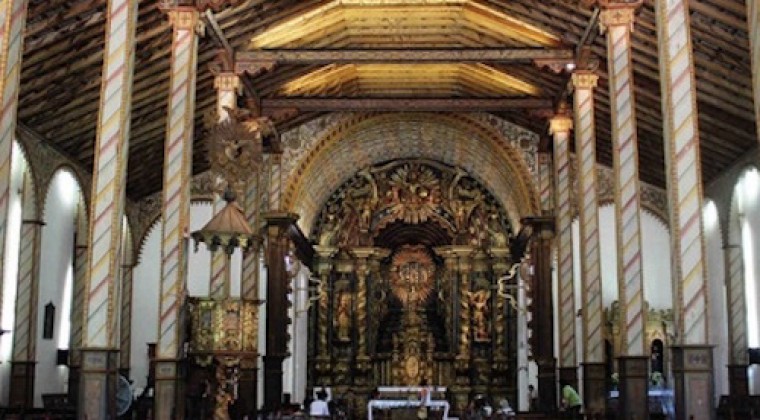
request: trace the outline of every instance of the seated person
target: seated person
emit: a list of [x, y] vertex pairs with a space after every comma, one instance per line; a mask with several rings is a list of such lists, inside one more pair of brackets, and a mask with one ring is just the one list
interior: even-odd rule
[[322, 418], [326, 418], [330, 417], [330, 412], [328, 404], [326, 400], [327, 396], [326, 392], [323, 390], [317, 393], [317, 399], [313, 401], [310, 405], [309, 410], [309, 415], [312, 417]]
[[515, 417], [515, 413], [507, 399], [502, 399], [499, 404], [499, 408], [496, 412], [496, 418], [499, 419], [511, 417]]

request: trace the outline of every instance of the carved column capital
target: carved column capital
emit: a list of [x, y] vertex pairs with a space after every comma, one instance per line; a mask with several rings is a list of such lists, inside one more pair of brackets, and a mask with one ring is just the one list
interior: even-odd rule
[[163, 12], [168, 16], [170, 22], [175, 30], [193, 30], [202, 35], [206, 28], [203, 23], [199, 18], [199, 10], [193, 6], [182, 5], [175, 1], [163, 1], [160, 7]]
[[642, 5], [643, 0], [630, 0], [626, 1], [620, 0], [616, 1], [608, 0], [600, 0], [600, 5], [602, 9], [599, 16], [599, 27], [602, 34], [609, 28], [615, 26], [627, 26], [632, 32], [634, 23], [636, 9]]
[[572, 78], [572, 84], [575, 89], [592, 89], [596, 88], [599, 76], [595, 72], [587, 70], [578, 70], [573, 73]]
[[558, 115], [550, 119], [550, 133], [554, 135], [561, 134], [567, 134], [573, 127], [573, 121], [571, 117], [566, 115]]
[[240, 79], [238, 75], [232, 72], [222, 72], [215, 75], [214, 84], [214, 88], [221, 91], [234, 91], [239, 94], [241, 93], [242, 85]]

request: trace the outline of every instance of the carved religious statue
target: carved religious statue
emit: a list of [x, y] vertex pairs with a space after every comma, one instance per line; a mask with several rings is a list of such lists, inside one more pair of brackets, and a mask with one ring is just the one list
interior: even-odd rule
[[476, 342], [485, 342], [490, 341], [490, 332], [488, 319], [490, 311], [488, 303], [491, 295], [490, 290], [482, 289], [469, 293], [470, 303], [472, 314], [473, 340]]
[[335, 322], [336, 333], [338, 341], [350, 341], [351, 325], [351, 307], [352, 301], [351, 292], [344, 290], [339, 293], [337, 299]]

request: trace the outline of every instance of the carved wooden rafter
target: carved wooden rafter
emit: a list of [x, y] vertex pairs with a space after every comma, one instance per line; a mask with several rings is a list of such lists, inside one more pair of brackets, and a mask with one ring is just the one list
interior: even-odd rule
[[294, 49], [244, 51], [236, 53], [235, 60], [242, 69], [252, 64], [264, 63], [293, 64], [365, 63], [419, 63], [464, 62], [497, 63], [524, 62], [532, 60], [571, 60], [575, 57], [573, 50], [566, 48], [549, 48], [545, 49], [529, 48], [522, 48], [482, 49], [475, 48], [471, 49], [352, 49], [330, 50]]
[[264, 110], [279, 108], [294, 108], [303, 111], [399, 111], [414, 112], [445, 111], [456, 112], [499, 111], [519, 109], [543, 109], [552, 107], [552, 99], [534, 98], [444, 98], [354, 98], [347, 99], [341, 98], [264, 98], [261, 103]]
[[[97, 112], [103, 44], [102, 27], [105, 17], [103, 1], [68, 2], [60, 0], [30, 4], [24, 44], [18, 119], [86, 167], [92, 167], [93, 136]], [[690, 3], [698, 87], [704, 179], [708, 183], [756, 143], [747, 36], [746, 5], [742, 2], [705, 0]], [[159, 166], [165, 126], [165, 99], [168, 94], [167, 62], [170, 56], [169, 22], [155, 3], [148, 2], [141, 10], [137, 28], [135, 90], [130, 158], [147, 164], [129, 166], [129, 196], [134, 199], [150, 195], [161, 185], [160, 173], [148, 170]], [[654, 11], [651, 2], [644, 2], [635, 15], [637, 31], [633, 34], [633, 58], [636, 65], [635, 96], [637, 100], [642, 159], [642, 179], [663, 186], [662, 137]], [[276, 2], [242, 2], [211, 0], [204, 5], [223, 8], [217, 16], [219, 29], [233, 50], [247, 48], [252, 33], [264, 32], [274, 23], [307, 12], [323, 3], [319, 0], [284, 0]], [[562, 34], [565, 41], [581, 40], [588, 27], [589, 8], [576, 2], [536, 2], [532, 0], [488, 0], [487, 8], [529, 23], [552, 33]], [[197, 97], [199, 114], [214, 108], [215, 92], [206, 64], [216, 54], [209, 46], [215, 36], [207, 22], [210, 37], [201, 40]], [[608, 92], [599, 88], [596, 94], [600, 161], [610, 166]], [[263, 96], [271, 95], [278, 85], [302, 74], [307, 66], [291, 65], [260, 75], [251, 85]], [[524, 65], [531, 81], [547, 92], [557, 92], [564, 84], [563, 78], [519, 63], [503, 63], [510, 72]], [[504, 110], [502, 115], [537, 132], [543, 132], [544, 124], [528, 117], [520, 111]], [[593, 55], [603, 57], [606, 53], [603, 43], [598, 39], [587, 44]], [[599, 70], [600, 86], [605, 86], [606, 75], [603, 64]], [[324, 49], [337, 49], [343, 46], [325, 41]]]

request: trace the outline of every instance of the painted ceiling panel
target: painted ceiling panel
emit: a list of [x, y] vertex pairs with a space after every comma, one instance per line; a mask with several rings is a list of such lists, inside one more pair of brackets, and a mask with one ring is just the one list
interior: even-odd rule
[[279, 95], [305, 97], [334, 95], [348, 97], [396, 97], [425, 96], [442, 97], [467, 95], [479, 97], [541, 96], [542, 90], [529, 82], [484, 64], [471, 64], [455, 63], [450, 64], [358, 64], [328, 65], [285, 83], [279, 90]]

